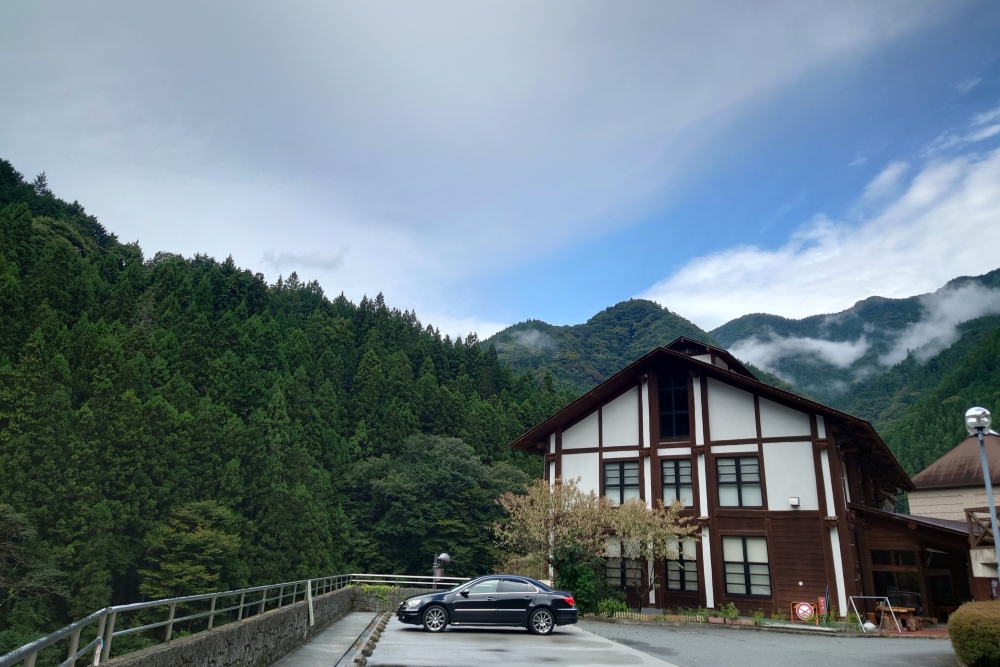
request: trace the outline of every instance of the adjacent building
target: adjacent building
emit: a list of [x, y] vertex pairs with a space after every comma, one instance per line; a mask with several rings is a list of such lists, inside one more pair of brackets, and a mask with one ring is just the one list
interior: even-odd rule
[[740, 362], [724, 350], [681, 337], [669, 345], [650, 352], [511, 443], [513, 447], [546, 458], [545, 479], [577, 478], [581, 487], [616, 500], [640, 498], [652, 507], [681, 500], [687, 516], [700, 527], [700, 539], [680, 544], [676, 558], [657, 563], [626, 562], [614, 557], [607, 558], [607, 577], [635, 597], [652, 576], [657, 584], [642, 606], [661, 607], [715, 607], [732, 601], [744, 612], [785, 610], [792, 602], [816, 600], [827, 595], [840, 611], [848, 609], [848, 597], [884, 590], [916, 589], [925, 608], [933, 592], [905, 577], [911, 563], [919, 576], [948, 577], [947, 585], [936, 579], [934, 585], [952, 591], [949, 603], [968, 595], [967, 556], [951, 527], [942, 528], [929, 520], [903, 518], [891, 512], [898, 493], [915, 489], [909, 477], [869, 423], [829, 407], [759, 382]]

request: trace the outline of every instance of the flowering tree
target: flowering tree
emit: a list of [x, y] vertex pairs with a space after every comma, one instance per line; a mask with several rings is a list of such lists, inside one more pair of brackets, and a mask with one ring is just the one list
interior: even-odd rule
[[[505, 570], [543, 578], [551, 565], [558, 570], [587, 569], [608, 555], [609, 549], [620, 552], [622, 558], [650, 561], [675, 555], [677, 540], [693, 534], [697, 527], [687, 525], [680, 513], [682, 506], [678, 503], [652, 510], [642, 500], [629, 500], [619, 507], [609, 498], [580, 490], [575, 479], [559, 480], [553, 486], [541, 479], [528, 486], [524, 494], [505, 493], [497, 500], [510, 517], [493, 525], [499, 545], [508, 554], [499, 566]], [[640, 592], [644, 598], [656, 585], [655, 577], [644, 577]]]
[[645, 565], [666, 558], [676, 558], [681, 538], [690, 538], [697, 530], [697, 526], [689, 524], [687, 518], [679, 516], [683, 506], [677, 500], [665, 508], [660, 500], [657, 510], [650, 510], [644, 501], [632, 498], [608, 513], [608, 526], [613, 542], [610, 546], [624, 560], [638, 560], [648, 572], [637, 586], [641, 609], [643, 602], [656, 587], [656, 567], [649, 568]]

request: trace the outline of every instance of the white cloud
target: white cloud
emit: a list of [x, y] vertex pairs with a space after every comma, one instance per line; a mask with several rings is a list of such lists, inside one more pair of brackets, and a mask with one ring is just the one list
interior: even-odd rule
[[786, 357], [796, 357], [803, 360], [813, 359], [831, 364], [840, 368], [848, 368], [866, 353], [870, 345], [863, 335], [858, 341], [830, 341], [814, 338], [773, 336], [765, 341], [755, 336], [750, 338], [741, 340], [731, 346], [730, 351], [738, 358], [777, 374], [777, 362]]
[[900, 184], [901, 178], [910, 166], [904, 162], [897, 161], [891, 163], [871, 181], [868, 184], [864, 189], [861, 198], [865, 202], [877, 202], [888, 196], [896, 193]]
[[969, 156], [930, 164], [914, 177], [903, 193], [874, 216], [859, 224], [847, 224], [819, 217], [796, 232], [784, 246], [773, 249], [745, 245], [691, 260], [673, 275], [654, 285], [643, 295], [709, 329], [746, 313], [765, 312], [795, 318], [844, 310], [859, 300], [875, 294], [888, 297], [902, 297], [933, 290], [957, 276], [982, 274], [997, 267], [1000, 262], [989, 250], [1000, 246], [1000, 149], [979, 158]]
[[[957, 4], [901, 0], [806, 3], [796, 0], [749, 3], [632, 2], [625, 11], [616, 3], [500, 1], [488, 2], [197, 2], [137, 3], [64, 1], [3, 4], [0, 39], [0, 144], [7, 159], [29, 174], [46, 169], [59, 196], [81, 200], [112, 230], [150, 250], [228, 255], [256, 270], [301, 263], [331, 292], [355, 297], [382, 291], [396, 303], [455, 316], [454, 288], [470, 277], [503, 270], [640, 218], [681, 178], [707, 166], [705, 146], [729, 126], [811, 73], [863, 57], [903, 34], [943, 21]], [[352, 251], [332, 262], [344, 245]]]
[[887, 366], [896, 364], [905, 359], [909, 351], [913, 351], [917, 359], [922, 363], [932, 358], [958, 340], [960, 336], [957, 327], [960, 323], [987, 315], [1000, 313], [1000, 290], [993, 290], [974, 283], [949, 287], [922, 297], [923, 315], [919, 321], [908, 326], [898, 337], [890, 351], [880, 357], [880, 362]]
[[554, 349], [557, 347], [555, 339], [550, 335], [536, 329], [516, 331], [513, 335], [514, 343], [538, 351]]
[[478, 336], [479, 340], [483, 340], [507, 327], [510, 324], [472, 318], [455, 317], [439, 313], [432, 313], [422, 316], [418, 314], [418, 318], [424, 327], [428, 325], [440, 330], [442, 335], [448, 335], [453, 339], [461, 336], [464, 340], [470, 333], [474, 333]]
[[348, 250], [346, 247], [337, 251], [331, 252], [318, 252], [299, 254], [284, 252], [266, 251], [262, 256], [261, 261], [279, 271], [287, 269], [298, 270], [305, 268], [312, 268], [328, 270], [336, 269], [341, 265]]
[[925, 149], [925, 156], [930, 156], [946, 149], [963, 146], [990, 138], [1000, 134], [1000, 123], [994, 121], [1000, 120], [1000, 106], [989, 111], [978, 114], [974, 116], [967, 131], [961, 134], [947, 133], [941, 135]]
[[965, 78], [953, 84], [953, 87], [961, 93], [966, 94], [978, 85], [982, 80], [981, 76], [976, 78]]

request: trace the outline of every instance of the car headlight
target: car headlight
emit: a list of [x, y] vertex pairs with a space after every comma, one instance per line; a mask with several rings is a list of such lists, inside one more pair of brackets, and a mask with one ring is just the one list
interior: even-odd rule
[[408, 600], [405, 604], [405, 609], [413, 609], [420, 606], [421, 602], [420, 600]]

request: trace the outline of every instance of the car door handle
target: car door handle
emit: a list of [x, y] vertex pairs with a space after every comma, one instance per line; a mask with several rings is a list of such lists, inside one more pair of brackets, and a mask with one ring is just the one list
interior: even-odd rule
[[495, 597], [487, 597], [486, 600], [489, 601], [495, 601], [498, 599]]
[[524, 596], [523, 599], [525, 600], [529, 600], [533, 599], [533, 596]]

